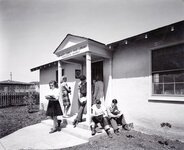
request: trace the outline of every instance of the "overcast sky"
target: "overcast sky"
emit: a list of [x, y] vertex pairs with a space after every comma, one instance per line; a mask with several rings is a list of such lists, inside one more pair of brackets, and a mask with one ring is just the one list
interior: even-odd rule
[[10, 79], [10, 72], [13, 72], [13, 80], [27, 82], [34, 81], [38, 81], [39, 79], [38, 71], [30, 72], [31, 67], [32, 68], [57, 59], [53, 53], [62, 40], [63, 40], [68, 33], [93, 39], [103, 43], [107, 44], [151, 30], [179, 21], [184, 20], [184, 0], [0, 0], [0, 81]]

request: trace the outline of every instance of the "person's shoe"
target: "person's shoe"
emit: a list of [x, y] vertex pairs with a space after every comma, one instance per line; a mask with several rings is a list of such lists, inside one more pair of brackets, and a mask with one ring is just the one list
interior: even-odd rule
[[110, 131], [111, 130], [106, 130], [106, 132], [109, 138], [112, 138], [113, 137]]
[[133, 123], [129, 123], [129, 126], [132, 130], [134, 128], [134, 124]]
[[61, 125], [61, 120], [57, 120], [58, 125], [59, 129]]
[[124, 129], [128, 131], [132, 130], [130, 129], [132, 128], [128, 125], [130, 124], [125, 124], [124, 126], [123, 124], [123, 129]]
[[115, 132], [114, 133], [117, 135], [119, 135], [120, 134], [118, 129], [117, 129], [113, 131]]
[[75, 128], [77, 126], [78, 122], [77, 120], [74, 120], [73, 124], [74, 126], [73, 127]]
[[56, 130], [58, 129], [54, 129], [49, 132], [50, 134], [58, 131]]
[[96, 131], [94, 127], [90, 126], [91, 130], [91, 134], [93, 137], [96, 133]]

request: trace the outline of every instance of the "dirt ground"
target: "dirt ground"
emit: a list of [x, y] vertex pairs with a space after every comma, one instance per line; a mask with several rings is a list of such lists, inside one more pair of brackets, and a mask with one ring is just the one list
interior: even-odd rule
[[[167, 149], [172, 150], [184, 150], [184, 144], [179, 141], [175, 140], [175, 141], [168, 140], [158, 136], [154, 135], [149, 135], [134, 131], [135, 130], [129, 131], [122, 130], [119, 136], [113, 134], [113, 138], [109, 138], [107, 135], [101, 136], [96, 137], [96, 138], [89, 141], [89, 143], [69, 148], [64, 149], [67, 150], [106, 150], [104, 149], [113, 150], [163, 150]], [[27, 107], [25, 106], [16, 106], [18, 107], [1, 108], [0, 111], [0, 138], [1, 138], [19, 129], [27, 126], [30, 125], [38, 123], [42, 120], [46, 119], [45, 112], [41, 111], [39, 111], [32, 113], [28, 113]], [[165, 143], [163, 142], [168, 141]]]
[[[122, 130], [119, 136], [113, 134], [113, 138], [110, 138], [105, 135], [106, 136], [102, 136], [90, 141], [89, 143], [78, 146], [73, 147], [64, 149], [65, 150], [169, 150], [184, 150], [184, 144], [177, 140], [173, 141], [171, 140], [167, 140], [162, 137], [161, 137], [154, 135], [149, 135], [134, 131], [135, 130], [129, 131]], [[166, 141], [168, 142], [166, 143], [162, 143]]]

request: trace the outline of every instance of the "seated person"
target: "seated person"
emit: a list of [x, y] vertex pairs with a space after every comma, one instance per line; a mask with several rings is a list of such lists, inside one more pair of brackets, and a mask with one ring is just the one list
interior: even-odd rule
[[91, 124], [90, 128], [91, 126], [92, 135], [95, 135], [96, 133], [95, 127], [99, 122], [104, 129], [109, 137], [112, 138], [112, 135], [110, 131], [110, 127], [109, 127], [107, 114], [106, 109], [102, 104], [101, 106], [101, 101], [98, 99], [97, 99], [95, 104], [92, 106], [92, 110], [91, 119], [92, 120]]
[[118, 103], [116, 99], [113, 99], [110, 107], [107, 108], [107, 112], [108, 114], [109, 120], [111, 124], [115, 134], [119, 135], [119, 131], [118, 124], [122, 125], [122, 128], [129, 131], [129, 129], [130, 131], [132, 127], [133, 129], [133, 123], [127, 124], [125, 120], [124, 116], [119, 109], [118, 110], [117, 103]]

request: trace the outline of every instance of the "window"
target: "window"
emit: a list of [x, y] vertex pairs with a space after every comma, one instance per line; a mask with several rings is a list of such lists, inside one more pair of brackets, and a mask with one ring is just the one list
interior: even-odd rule
[[152, 88], [153, 94], [164, 95], [173, 95], [184, 96], [184, 44], [181, 44], [173, 46], [154, 50], [152, 52]]

